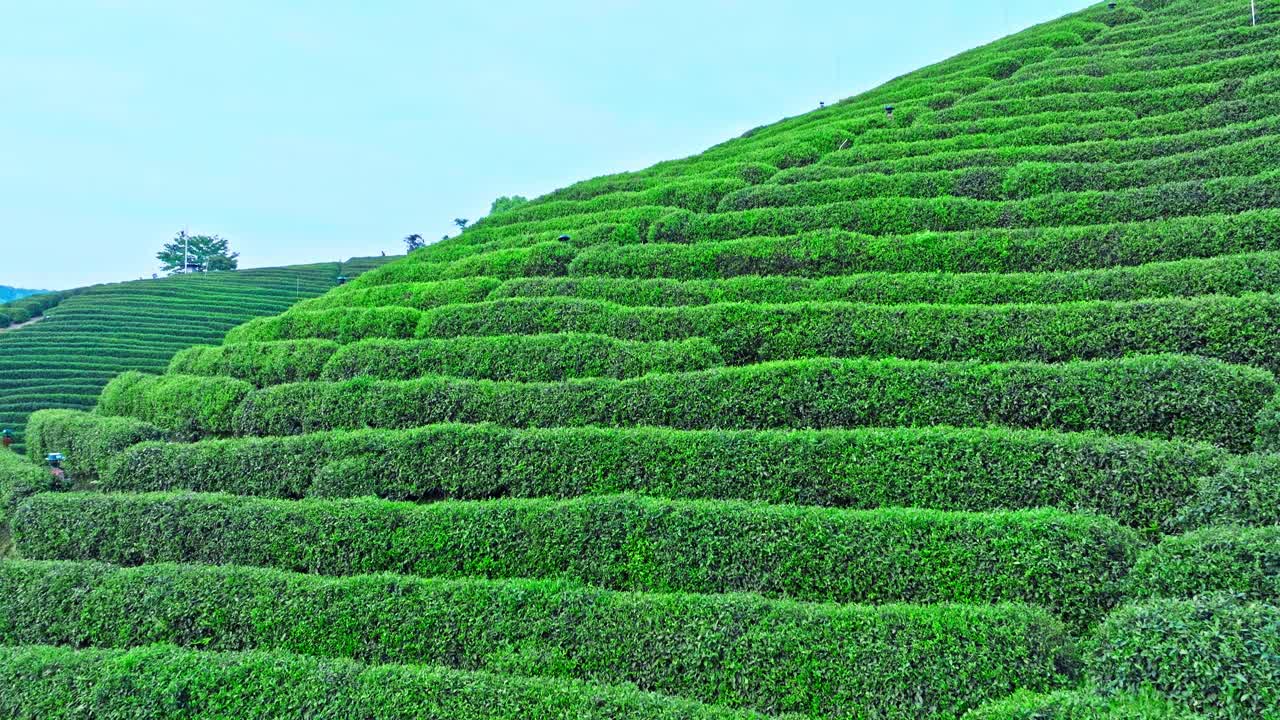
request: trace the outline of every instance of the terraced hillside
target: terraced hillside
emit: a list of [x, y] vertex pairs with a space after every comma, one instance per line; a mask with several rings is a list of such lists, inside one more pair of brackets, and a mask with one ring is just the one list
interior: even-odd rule
[[[24, 424], [32, 411], [44, 408], [91, 409], [106, 382], [124, 370], [162, 371], [176, 351], [198, 343], [218, 342], [229, 329], [248, 320], [281, 312], [300, 300], [314, 297], [331, 289], [340, 270], [337, 262], [208, 274], [188, 275], [94, 286], [26, 298], [0, 307], [0, 318], [22, 323], [44, 316], [38, 323], [0, 333], [0, 427], [14, 430], [21, 450]], [[386, 262], [386, 258], [358, 258], [342, 264], [341, 271], [351, 277]]]
[[162, 374], [125, 373], [107, 385], [94, 412], [41, 411], [32, 421], [30, 454], [64, 451], [76, 493], [16, 457], [6, 460], [14, 553], [0, 568], [0, 714], [46, 718], [91, 699], [105, 716], [154, 716], [527, 718], [792, 717], [881, 719], [1280, 718], [1280, 175], [1280, 3], [1260, 2], [1257, 27], [1240, 1], [1140, 0], [1092, 7], [914, 73], [834, 106], [759, 129], [693, 157], [566, 187], [275, 316], [246, 322], [217, 345], [181, 351]]

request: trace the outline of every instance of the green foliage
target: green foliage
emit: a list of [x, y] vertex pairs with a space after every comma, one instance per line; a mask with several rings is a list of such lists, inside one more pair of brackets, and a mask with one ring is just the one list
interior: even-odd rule
[[1133, 595], [1143, 597], [1188, 598], [1211, 592], [1228, 592], [1280, 606], [1280, 526], [1256, 528], [1228, 527], [1211, 527], [1180, 536], [1167, 538], [1141, 555], [1131, 577]]
[[[1280, 372], [1280, 295], [1251, 294], [1240, 297], [1163, 298], [1125, 302], [1100, 301], [1057, 304], [997, 305], [883, 305], [835, 302], [779, 304], [733, 303], [702, 306], [656, 307], [626, 307], [604, 302], [561, 297], [517, 298], [437, 308], [421, 314], [416, 333], [421, 338], [566, 332], [589, 333], [636, 340], [674, 340], [702, 336], [717, 346], [729, 364], [816, 357], [858, 357], [915, 359], [1055, 362], [1161, 353], [1193, 354]], [[346, 317], [315, 318], [330, 323], [346, 322]]]
[[1168, 698], [1202, 713], [1206, 717], [1227, 720], [1251, 720], [1280, 716], [1280, 607], [1243, 600], [1228, 595], [1209, 595], [1190, 600], [1151, 600], [1116, 610], [1098, 629], [1087, 663], [1091, 677], [1106, 692], [1130, 692], [1149, 687]]
[[1193, 491], [1194, 479], [1223, 465], [1225, 452], [1207, 446], [1099, 436], [995, 429], [892, 428], [845, 431], [677, 431], [652, 428], [567, 428], [520, 430], [490, 426], [447, 425], [401, 431], [342, 431], [301, 436], [223, 440], [189, 444], [142, 443], [127, 450], [103, 479], [104, 489], [119, 491], [190, 490], [285, 498], [312, 496], [351, 497], [369, 494], [395, 500], [482, 499], [493, 497], [563, 497], [631, 492], [676, 499], [733, 499], [868, 509], [900, 505], [976, 511], [1049, 506], [1102, 513], [1134, 527], [1147, 528], [1165, 523]]
[[165, 244], [156, 256], [161, 262], [161, 271], [167, 272], [184, 271], [187, 262], [199, 264], [207, 272], [235, 270], [238, 266], [238, 253], [230, 252], [228, 241], [216, 235], [189, 235], [184, 231], [179, 231], [174, 240]]
[[1196, 495], [1182, 511], [1177, 522], [1184, 527], [1198, 527], [1217, 524], [1234, 524], [1259, 526], [1280, 525], [1280, 471], [1280, 454], [1261, 454], [1234, 458], [1217, 473], [1201, 479], [1198, 483]]
[[17, 552], [31, 559], [98, 560], [126, 565], [158, 561], [253, 565], [334, 575], [389, 572], [428, 576], [538, 577], [571, 579], [612, 589], [654, 592], [757, 592], [766, 596], [830, 602], [978, 602], [1023, 601], [1049, 607], [1077, 629], [1095, 622], [1114, 604], [1141, 542], [1134, 533], [1105, 518], [1043, 510], [983, 514], [912, 509], [852, 510], [761, 505], [724, 501], [664, 501], [622, 495], [562, 500], [501, 500], [420, 505], [369, 499], [284, 501], [217, 495], [138, 495], [42, 494], [25, 501], [13, 522]]
[[706, 369], [723, 363], [713, 343], [700, 338], [668, 342], [644, 342], [620, 340], [598, 335], [576, 334], [553, 334], [549, 335], [476, 337], [433, 340], [366, 340], [342, 346], [319, 372], [300, 379], [340, 380], [363, 376], [392, 380], [411, 379], [432, 375], [527, 382], [554, 381], [575, 378], [630, 378], [654, 372], [677, 372]]
[[195, 346], [181, 351], [174, 356], [168, 367], [167, 373], [204, 376], [224, 376], [246, 381], [259, 387], [319, 378], [325, 365], [338, 351], [341, 346], [332, 340], [308, 339], [271, 342], [244, 342], [218, 346]]
[[[512, 427], [652, 425], [688, 429], [836, 428], [947, 425], [988, 425], [1068, 431], [1097, 430], [1206, 441], [1239, 451], [1253, 446], [1255, 417], [1276, 389], [1271, 373], [1191, 357], [1155, 356], [1118, 360], [1058, 364], [832, 360], [802, 360], [674, 374], [655, 374], [628, 380], [595, 379], [553, 383], [521, 383], [429, 377], [411, 381], [372, 381], [364, 377], [342, 382], [285, 384], [242, 395], [236, 381], [169, 376], [157, 379], [123, 378], [109, 386], [99, 407], [107, 414], [131, 414], [165, 427], [182, 427], [227, 433], [234, 412], [236, 433], [272, 435], [360, 427], [402, 428], [442, 422], [494, 422]], [[212, 414], [205, 386], [228, 389]], [[246, 399], [238, 413], [229, 401]]]
[[46, 467], [27, 462], [23, 457], [9, 450], [0, 449], [0, 535], [6, 534], [4, 531], [17, 507], [29, 496], [39, 493], [63, 489]]
[[1201, 720], [1199, 716], [1152, 693], [1106, 696], [1089, 691], [1064, 691], [1048, 694], [1039, 694], [1023, 691], [1007, 699], [990, 704], [966, 714], [963, 720]]
[[226, 336], [225, 343], [261, 342], [310, 338], [330, 340], [342, 343], [377, 337], [407, 338], [415, 335], [421, 312], [410, 308], [392, 307], [371, 307], [367, 308], [338, 308], [310, 312], [294, 311], [273, 317], [258, 318], [232, 329]]
[[[88, 642], [96, 646], [125, 647], [161, 642], [219, 651], [259, 648], [353, 658], [368, 662], [427, 663], [537, 678], [550, 690], [552, 678], [579, 678], [598, 683], [621, 684], [730, 707], [839, 716], [870, 713], [897, 720], [941, 719], [1020, 687], [1047, 689], [1059, 686], [1076, 659], [1060, 624], [1043, 610], [1017, 605], [856, 606], [808, 605], [744, 595], [709, 596], [618, 593], [555, 582], [422, 579], [390, 575], [330, 578], [247, 568], [157, 565], [134, 569], [65, 563], [11, 562], [0, 565], [0, 638], [7, 644]], [[57, 608], [39, 599], [55, 590]], [[981, 687], [969, 680], [978, 672], [987, 680]], [[399, 696], [379, 687], [375, 697]]]
[[473, 277], [461, 279], [414, 283], [401, 283], [362, 288], [354, 287], [332, 292], [320, 297], [304, 301], [294, 306], [294, 310], [319, 310], [340, 307], [365, 307], [396, 306], [426, 309], [448, 304], [475, 302], [486, 299], [501, 283], [497, 278]]
[[517, 195], [515, 196], [502, 196], [496, 199], [492, 202], [489, 214], [492, 215], [508, 212], [528, 203], [528, 198]]
[[100, 396], [97, 411], [106, 416], [127, 416], [143, 420], [181, 435], [201, 433], [223, 434], [232, 432], [235, 412], [254, 387], [249, 383], [231, 378], [172, 375], [156, 376], [131, 371], [122, 374], [108, 384]]
[[125, 651], [99, 651], [33, 647], [0, 649], [0, 713], [15, 719], [47, 720], [82, 717], [83, 708], [93, 707], [93, 718], [135, 720], [141, 706], [161, 713], [161, 708], [180, 708], [184, 718], [228, 717], [269, 720], [284, 717], [333, 718], [384, 717], [504, 719], [575, 718], [593, 719], [716, 718], [746, 720], [761, 716], [679, 701], [623, 688], [607, 688], [553, 680], [537, 680], [427, 668], [395, 666], [363, 666], [351, 662], [274, 653], [206, 653], [161, 646]]
[[106, 463], [129, 447], [144, 442], [164, 439], [167, 435], [158, 427], [130, 417], [105, 417], [74, 410], [41, 410], [32, 414], [27, 425], [27, 453], [33, 462], [40, 463], [51, 453], [61, 453], [66, 457], [62, 467], [73, 480], [81, 481], [98, 477], [106, 470]]

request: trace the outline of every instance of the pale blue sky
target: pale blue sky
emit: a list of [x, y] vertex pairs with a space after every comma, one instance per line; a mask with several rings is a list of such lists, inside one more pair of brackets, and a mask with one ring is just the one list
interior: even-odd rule
[[478, 218], [499, 194], [535, 196], [578, 180], [692, 154], [745, 130], [852, 95], [902, 73], [1085, 6], [1084, 0], [1003, 0], [884, 2], [666, 0], [514, 2], [314, 2], [137, 0], [0, 0], [0, 284], [58, 288], [151, 275], [156, 249], [180, 228], [228, 236], [246, 267], [332, 260], [355, 255], [400, 252], [402, 235], [417, 231], [432, 239], [453, 231], [453, 217]]

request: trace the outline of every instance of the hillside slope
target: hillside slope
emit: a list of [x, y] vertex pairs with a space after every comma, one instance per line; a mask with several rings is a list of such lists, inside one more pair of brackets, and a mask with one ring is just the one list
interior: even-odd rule
[[[0, 334], [0, 426], [14, 431], [20, 449], [26, 417], [35, 410], [46, 408], [90, 409], [107, 380], [125, 370], [160, 371], [176, 351], [201, 342], [219, 342], [228, 329], [253, 318], [278, 313], [302, 299], [318, 296], [333, 287], [339, 263], [312, 264], [201, 275], [184, 275], [95, 286], [21, 300], [13, 304], [18, 323], [45, 314], [41, 322]], [[386, 262], [386, 258], [359, 258], [342, 264], [342, 271], [352, 277]]]
[[777, 717], [924, 719], [1280, 717], [1280, 384], [1280, 2], [1261, 2], [1257, 27], [1239, 1], [1140, 0], [1092, 7], [930, 67], [828, 108], [764, 127], [693, 157], [563, 188], [290, 309], [234, 328], [222, 344], [179, 352], [163, 374], [127, 373], [110, 382], [93, 413], [42, 412], [32, 419], [32, 456], [60, 450], [82, 492], [64, 492], [27, 464], [9, 471], [15, 557], [1, 564], [0, 691], [18, 717], [94, 696], [122, 717], [148, 702], [249, 717]]

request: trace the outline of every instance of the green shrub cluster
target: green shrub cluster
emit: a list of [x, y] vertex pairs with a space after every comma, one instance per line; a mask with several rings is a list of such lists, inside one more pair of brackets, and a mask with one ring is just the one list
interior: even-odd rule
[[977, 511], [1043, 507], [1098, 512], [1137, 528], [1163, 527], [1194, 490], [1195, 478], [1213, 472], [1227, 461], [1224, 451], [1205, 445], [1083, 434], [1065, 434], [985, 428], [878, 428], [847, 431], [680, 431], [655, 428], [563, 428], [522, 430], [483, 425], [446, 425], [398, 431], [341, 431], [300, 436], [219, 440], [190, 444], [145, 443], [129, 448], [103, 479], [104, 489], [116, 491], [189, 490], [284, 498], [377, 496], [393, 500], [480, 499], [495, 497], [567, 497], [632, 492], [675, 499], [730, 499], [865, 509], [900, 506]]
[[1024, 200], [1001, 202], [944, 196], [928, 198], [880, 197], [810, 206], [777, 207], [699, 215], [680, 210], [658, 221], [650, 229], [650, 241], [657, 243], [694, 243], [746, 237], [789, 235], [834, 228], [876, 236], [914, 233], [924, 231], [957, 231], [990, 228], [1013, 228], [1093, 225], [1106, 223], [1155, 221], [1171, 217], [1240, 212], [1280, 206], [1280, 171], [1250, 176], [1238, 176], [1164, 184], [1125, 190], [1048, 194]]
[[837, 428], [948, 425], [991, 426], [1068, 431], [1092, 430], [1204, 441], [1243, 452], [1255, 444], [1255, 420], [1275, 391], [1275, 381], [1269, 372], [1184, 356], [1151, 356], [1112, 360], [1054, 364], [845, 360], [815, 359], [683, 373], [655, 374], [626, 380], [594, 379], [547, 383], [521, 383], [434, 377], [408, 381], [355, 380], [281, 385], [250, 392], [248, 384], [225, 378], [121, 376], [108, 387], [99, 406], [104, 415], [127, 414], [166, 428], [200, 429], [217, 434], [234, 431], [245, 435], [285, 435], [346, 428], [405, 428], [444, 422], [495, 423], [511, 427], [654, 426], [693, 429]]
[[0, 449], [0, 536], [7, 537], [7, 526], [15, 510], [27, 497], [39, 493], [63, 489], [51, 474], [48, 469], [27, 461], [19, 454], [6, 450]]
[[[49, 643], [125, 647], [160, 642], [218, 651], [256, 648], [358, 659], [365, 662], [426, 663], [521, 676], [621, 684], [724, 706], [830, 717], [870, 714], [893, 719], [945, 718], [1020, 687], [1051, 690], [1077, 662], [1061, 624], [1041, 609], [1018, 605], [854, 606], [810, 605], [746, 595], [701, 596], [621, 593], [554, 582], [425, 579], [392, 575], [328, 578], [249, 568], [158, 565], [126, 570], [91, 564], [22, 562], [0, 564], [0, 639], [9, 644]], [[56, 592], [56, 608], [41, 598]]]
[[143, 421], [127, 417], [106, 417], [73, 410], [41, 410], [32, 414], [27, 424], [26, 451], [33, 462], [42, 463], [49, 454], [60, 453], [66, 457], [63, 467], [69, 476], [77, 482], [98, 477], [104, 473], [108, 463], [127, 448], [140, 443], [165, 439], [166, 435], [160, 428]]
[[98, 560], [124, 565], [168, 561], [272, 567], [330, 575], [394, 572], [423, 576], [562, 578], [618, 590], [712, 593], [755, 592], [766, 596], [830, 602], [1026, 602], [1050, 608], [1078, 629], [1093, 623], [1116, 603], [1141, 542], [1136, 534], [1107, 518], [1051, 510], [975, 513], [893, 508], [867, 511], [748, 504], [734, 501], [668, 501], [628, 496], [606, 496], [564, 500], [502, 500], [413, 504], [372, 499], [287, 501], [220, 495], [166, 494], [135, 495], [41, 494], [20, 505], [13, 524], [16, 547], [21, 556], [34, 559]]
[[495, 289], [489, 298], [562, 296], [606, 301], [629, 306], [655, 306], [704, 305], [734, 302], [769, 303], [824, 302], [988, 304], [1019, 303], [1047, 304], [1093, 300], [1133, 300], [1160, 297], [1271, 292], [1280, 289], [1280, 252], [1261, 252], [1202, 259], [1198, 258], [1105, 269], [1056, 272], [987, 273], [883, 272], [815, 278], [788, 276], [739, 276], [722, 279], [680, 280], [665, 278], [642, 279], [607, 277], [524, 278], [508, 280]]
[[1227, 526], [1206, 528], [1185, 535], [1168, 538], [1141, 554], [1131, 577], [1132, 594], [1141, 597], [1191, 598], [1201, 593], [1228, 592], [1280, 606], [1280, 526], [1252, 528]]
[[1039, 694], [1023, 690], [1010, 697], [969, 712], [963, 716], [964, 720], [1203, 720], [1200, 716], [1153, 693], [1104, 695], [1088, 690], [1060, 691], [1048, 694]]
[[207, 433], [224, 434], [232, 432], [236, 412], [254, 388], [249, 383], [231, 378], [176, 375], [151, 375], [130, 371], [120, 375], [105, 387], [99, 399], [97, 411], [106, 416], [128, 416], [183, 435]]
[[417, 334], [425, 338], [567, 332], [601, 334], [630, 340], [675, 340], [702, 336], [717, 346], [728, 364], [819, 357], [899, 358], [940, 361], [960, 360], [1057, 362], [1078, 359], [1105, 359], [1157, 353], [1190, 354], [1280, 372], [1280, 294], [1250, 294], [1240, 297], [1163, 298], [1134, 301], [1096, 301], [1062, 304], [993, 305], [882, 305], [840, 302], [777, 304], [731, 303], [705, 306], [633, 307], [598, 301], [559, 297], [515, 298], [439, 308], [422, 315]]
[[246, 381], [258, 387], [308, 380], [319, 378], [326, 364], [341, 346], [332, 340], [316, 339], [300, 339], [272, 342], [242, 342], [218, 346], [195, 346], [179, 352], [171, 359], [167, 373], [203, 376], [224, 376]]
[[622, 340], [599, 335], [569, 333], [565, 334], [496, 336], [424, 340], [366, 340], [344, 346], [324, 365], [323, 372], [305, 378], [335, 380], [366, 376], [382, 379], [411, 379], [432, 375], [529, 382], [561, 380], [575, 378], [630, 378], [653, 372], [678, 372], [707, 369], [724, 363], [717, 348], [705, 339], [695, 338], [679, 341], [646, 342]]
[[432, 668], [397, 666], [364, 666], [345, 660], [317, 659], [279, 653], [209, 653], [157, 646], [125, 651], [77, 650], [45, 647], [0, 648], [0, 714], [12, 719], [49, 720], [84, 717], [84, 709], [92, 707], [92, 717], [102, 720], [136, 720], [141, 717], [222, 718], [274, 720], [288, 716], [320, 719], [413, 717], [426, 720], [456, 718], [527, 720], [568, 717], [607, 720], [710, 718], [746, 720], [763, 716], [692, 703], [622, 688], [609, 688], [556, 680], [538, 680]]
[[1268, 250], [1280, 250], [1280, 210], [1264, 209], [1230, 215], [1176, 218], [1160, 222], [1124, 223], [1084, 227], [1057, 227], [1008, 230], [997, 229], [951, 233], [915, 233], [903, 236], [875, 237], [832, 230], [787, 237], [750, 238], [693, 244], [658, 244], [585, 248], [568, 268], [568, 275], [649, 278], [705, 279], [750, 275], [790, 275], [818, 277], [866, 272], [1038, 272], [1098, 268]]
[[225, 344], [255, 341], [259, 342], [294, 339], [324, 339], [347, 343], [368, 338], [405, 338], [413, 336], [421, 313], [416, 309], [400, 307], [348, 308], [341, 307], [317, 311], [291, 311], [278, 316], [258, 318], [236, 327], [226, 334]]
[[1166, 697], [1203, 714], [1207, 718], [1227, 720], [1252, 720], [1280, 716], [1280, 609], [1274, 605], [1245, 601], [1228, 595], [1206, 595], [1190, 600], [1150, 600], [1114, 611], [1098, 629], [1086, 663], [1093, 681], [1105, 692], [1132, 692], [1151, 687]]
[[1198, 482], [1195, 496], [1181, 512], [1177, 522], [1180, 526], [1192, 528], [1217, 524], [1236, 524], [1250, 526], [1280, 525], [1280, 463], [1280, 454], [1258, 454], [1233, 458], [1217, 473], [1204, 477]]
[[368, 287], [353, 287], [331, 292], [319, 297], [304, 301], [294, 306], [294, 310], [322, 310], [338, 307], [363, 307], [398, 306], [424, 309], [456, 303], [476, 302], [484, 299], [502, 282], [494, 278], [479, 276], [430, 282], [387, 284]]

